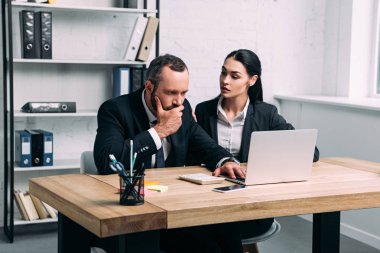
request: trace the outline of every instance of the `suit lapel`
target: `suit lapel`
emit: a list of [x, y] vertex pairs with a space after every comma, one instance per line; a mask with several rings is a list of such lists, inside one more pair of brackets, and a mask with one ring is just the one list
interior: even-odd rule
[[215, 105], [210, 106], [214, 111], [211, 113], [208, 119], [209, 126], [210, 132], [210, 136], [214, 139], [216, 143], [218, 143], [218, 139], [217, 124], [217, 106], [219, 98], [219, 97], [213, 100], [214, 104]]
[[217, 135], [218, 137], [217, 128], [217, 116], [214, 114], [212, 114], [209, 118], [210, 136], [211, 134], [212, 139], [214, 139], [216, 143], [218, 143], [218, 139]]
[[251, 133], [255, 130], [254, 127], [254, 114], [253, 105], [249, 104], [243, 130], [241, 145], [240, 152], [240, 160], [245, 163], [248, 159], [249, 146], [250, 146]]
[[145, 131], [146, 130], [150, 127], [148, 118], [146, 114], [145, 109], [142, 102], [142, 95], [143, 89], [140, 89], [139, 92], [133, 93], [131, 99], [131, 106], [130, 104], [131, 112], [132, 114], [137, 127], [137, 132]]

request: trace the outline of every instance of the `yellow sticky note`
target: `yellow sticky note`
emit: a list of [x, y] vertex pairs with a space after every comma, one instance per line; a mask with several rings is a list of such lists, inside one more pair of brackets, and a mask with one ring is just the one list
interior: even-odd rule
[[144, 185], [147, 186], [154, 185], [158, 185], [161, 183], [159, 181], [149, 180], [144, 180]]
[[147, 186], [147, 189], [159, 192], [164, 192], [168, 191], [168, 186], [162, 185], [151, 185]]

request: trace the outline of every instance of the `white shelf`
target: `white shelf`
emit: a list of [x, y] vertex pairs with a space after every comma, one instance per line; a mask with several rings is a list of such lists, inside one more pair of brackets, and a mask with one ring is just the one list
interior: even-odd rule
[[84, 64], [105, 65], [144, 65], [147, 63], [145, 62], [136, 61], [118, 60], [81, 60], [53, 59], [30, 59], [18, 58], [14, 58], [13, 61], [15, 63], [30, 63], [37, 64], [35, 63], [48, 64]]
[[69, 5], [53, 4], [42, 4], [34, 3], [16, 2], [12, 2], [12, 6], [17, 8], [18, 7], [23, 8], [27, 7], [40, 8], [55, 10], [81, 11], [82, 12], [86, 11], [87, 12], [102, 12], [121, 13], [142, 14], [146, 13], [148, 14], [152, 14], [157, 13], [157, 10], [142, 9], [138, 9], [110, 7], [100, 7], [78, 6]]
[[16, 110], [18, 111], [14, 111], [14, 117], [17, 118], [30, 118], [35, 117], [33, 118], [40, 117], [96, 117], [97, 115], [97, 111], [95, 110], [88, 110], [78, 111], [75, 113], [27, 113]]
[[23, 220], [15, 218], [14, 220], [14, 224], [15, 226], [20, 225], [36, 224], [39, 223], [50, 223], [57, 222], [58, 220], [58, 218], [49, 218], [41, 219], [30, 221]]
[[58, 170], [69, 170], [78, 169], [78, 171], [80, 167], [80, 163], [78, 159], [66, 159], [58, 160], [60, 159], [56, 159], [53, 161], [54, 165], [52, 166], [47, 166], [27, 167], [19, 167], [18, 164], [15, 164], [14, 171], [17, 172], [24, 172], [39, 171]]

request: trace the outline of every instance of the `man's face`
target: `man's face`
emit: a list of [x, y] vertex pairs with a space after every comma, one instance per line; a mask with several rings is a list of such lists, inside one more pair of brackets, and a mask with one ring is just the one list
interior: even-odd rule
[[162, 106], [164, 110], [169, 110], [173, 108], [177, 107], [183, 104], [187, 91], [188, 93], [189, 79], [189, 75], [187, 70], [180, 72], [173, 71], [169, 67], [165, 66], [162, 71], [161, 75], [162, 79], [158, 85], [154, 85], [149, 82], [146, 85], [147, 97], [147, 101], [148, 107], [152, 110], [153, 108], [155, 114], [157, 109], [156, 104], [154, 97], [156, 96], [160, 99]]

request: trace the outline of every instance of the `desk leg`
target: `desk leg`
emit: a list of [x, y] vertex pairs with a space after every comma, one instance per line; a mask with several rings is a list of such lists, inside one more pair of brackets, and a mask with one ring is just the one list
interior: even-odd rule
[[159, 244], [160, 234], [158, 230], [153, 231], [148, 231], [130, 234], [110, 237], [106, 238], [102, 238], [97, 241], [96, 246], [97, 246], [103, 249], [108, 253], [156, 253], [160, 252], [159, 249]]
[[90, 246], [95, 236], [90, 232], [62, 214], [58, 212], [58, 253], [90, 253]]
[[339, 253], [340, 241], [340, 211], [336, 212], [325, 213], [313, 214], [313, 248], [312, 253], [323, 253], [327, 252], [332, 253]]
[[105, 238], [99, 238], [61, 213], [58, 213], [58, 253], [90, 253], [92, 247], [96, 246], [105, 249], [107, 253], [159, 253], [159, 245], [160, 235], [159, 230], [149, 231], [111, 237]]

